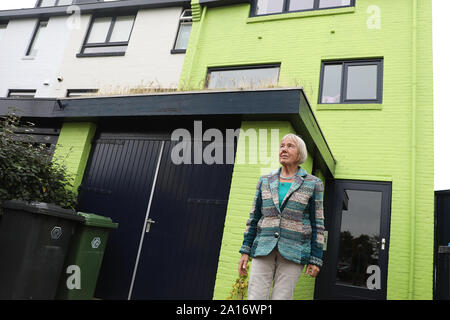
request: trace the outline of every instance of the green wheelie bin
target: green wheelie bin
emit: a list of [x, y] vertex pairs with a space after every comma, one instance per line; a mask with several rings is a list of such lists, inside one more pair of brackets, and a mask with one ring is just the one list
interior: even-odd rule
[[110, 218], [94, 214], [77, 212], [84, 220], [78, 223], [69, 248], [65, 262], [65, 266], [61, 275], [57, 297], [57, 299], [64, 300], [93, 300], [97, 281], [110, 231], [117, 228], [118, 224], [113, 222]]

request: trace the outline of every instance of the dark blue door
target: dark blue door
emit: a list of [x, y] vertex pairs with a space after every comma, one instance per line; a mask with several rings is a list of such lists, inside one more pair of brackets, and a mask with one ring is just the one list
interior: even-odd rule
[[327, 181], [324, 205], [325, 225], [328, 235], [328, 239], [324, 253], [324, 264], [317, 279], [315, 299], [359, 299], [371, 299], [386, 300], [388, 267], [391, 196], [391, 182], [340, 180]]
[[164, 147], [148, 218], [148, 223], [143, 237], [142, 248], [131, 295], [131, 299], [212, 299], [229, 192], [233, 166], [225, 164], [199, 165], [175, 165], [170, 159], [170, 153], [176, 142], [166, 142]]
[[158, 154], [162, 144], [161, 141], [115, 137], [100, 138], [94, 143], [90, 159], [79, 195], [79, 211], [98, 214], [111, 217], [113, 221], [119, 223], [119, 228], [111, 233], [107, 245], [99, 277], [95, 296], [104, 299], [127, 299], [137, 256], [142, 225], [144, 221], [149, 197], [157, 164]]
[[442, 251], [446, 246], [450, 246], [450, 190], [443, 190], [439, 191], [435, 191], [435, 234], [434, 257], [434, 299], [439, 300], [450, 300], [450, 281], [449, 277], [450, 273], [450, 261], [448, 253], [440, 252], [440, 247]]
[[[187, 164], [175, 165], [171, 159], [171, 150], [177, 143], [165, 138], [153, 136], [131, 138], [126, 135], [117, 134], [113, 136], [101, 135], [93, 147], [81, 189], [79, 210], [108, 216], [119, 223], [119, 228], [110, 234], [96, 290], [95, 297], [103, 299], [212, 299], [233, 168], [233, 164]], [[225, 144], [223, 155], [227, 153]]]

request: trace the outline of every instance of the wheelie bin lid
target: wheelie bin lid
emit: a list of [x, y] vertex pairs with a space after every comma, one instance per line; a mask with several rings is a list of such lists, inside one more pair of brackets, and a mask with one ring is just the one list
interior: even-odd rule
[[114, 229], [118, 228], [118, 223], [114, 223], [111, 218], [90, 213], [78, 212], [78, 215], [84, 219], [84, 224], [90, 226], [106, 228]]
[[59, 206], [52, 204], [40, 202], [29, 202], [21, 200], [8, 200], [1, 203], [2, 207], [7, 209], [18, 210], [39, 214], [42, 214], [62, 218], [81, 222], [82, 218], [76, 214], [76, 211], [71, 209], [65, 209]]

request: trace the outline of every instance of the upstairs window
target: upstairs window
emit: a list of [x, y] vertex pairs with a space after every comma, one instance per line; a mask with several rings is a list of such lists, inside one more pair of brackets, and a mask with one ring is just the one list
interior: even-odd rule
[[73, 2], [73, 0], [40, 0], [37, 6], [38, 7], [45, 7], [58, 6], [71, 5]]
[[322, 66], [320, 87], [319, 92], [319, 103], [324, 104], [338, 104], [361, 103], [382, 103], [383, 67], [383, 59], [377, 59], [375, 60], [357, 60], [343, 61], [323, 62]]
[[125, 54], [131, 34], [135, 19], [135, 15], [128, 15], [126, 16], [102, 17], [97, 17], [93, 18], [86, 37], [81, 53], [77, 55], [78, 57], [87, 56], [102, 56], [125, 55]]
[[249, 89], [262, 88], [268, 88], [277, 86], [278, 82], [280, 67], [279, 65], [264, 65], [262, 66], [252, 66], [224, 68], [214, 68], [209, 70], [208, 73], [206, 87], [209, 89], [228, 89], [245, 88]]
[[3, 37], [6, 32], [7, 27], [8, 23], [6, 23], [0, 22], [0, 41], [1, 41]]
[[36, 93], [36, 90], [31, 90], [25, 89], [27, 90], [19, 89], [12, 89], [8, 91], [8, 98], [17, 98], [15, 99], [24, 98], [34, 98]]
[[44, 20], [46, 21], [39, 21], [35, 29], [30, 43], [26, 53], [26, 56], [33, 57], [35, 57], [42, 46], [42, 43], [43, 35], [48, 24], [48, 20]]
[[69, 89], [66, 96], [69, 97], [80, 97], [93, 96], [97, 94], [98, 93], [98, 89]]
[[192, 25], [192, 10], [184, 10], [180, 17], [178, 29], [176, 39], [174, 44], [174, 48], [172, 49], [171, 53], [185, 53], [187, 48], [190, 36]]
[[256, 0], [255, 4], [253, 9], [254, 15], [264, 15], [281, 13], [292, 12], [326, 9], [344, 7], [354, 6], [356, 0]]

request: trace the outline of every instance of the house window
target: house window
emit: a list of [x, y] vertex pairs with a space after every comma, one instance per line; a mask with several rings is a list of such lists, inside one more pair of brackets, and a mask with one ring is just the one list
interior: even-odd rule
[[38, 54], [37, 53], [42, 46], [42, 43], [43, 35], [48, 24], [48, 20], [43, 20], [45, 21], [39, 21], [35, 29], [29, 46], [26, 53], [26, 56], [34, 57]]
[[355, 0], [255, 0], [253, 9], [254, 15], [264, 15], [281, 13], [303, 11], [326, 9], [334, 8], [355, 6]]
[[1, 41], [3, 37], [6, 32], [7, 27], [8, 23], [0, 23], [0, 41]]
[[20, 89], [16, 90], [17, 89], [12, 89], [8, 91], [8, 98], [34, 98], [36, 93], [36, 90], [24, 90]]
[[73, 2], [73, 0], [40, 0], [37, 7], [45, 7], [58, 6], [71, 5]]
[[180, 16], [177, 34], [173, 49], [172, 49], [171, 53], [185, 53], [187, 48], [191, 31], [192, 25], [192, 10], [184, 10], [181, 16]]
[[98, 90], [99, 89], [69, 89], [67, 92], [67, 97], [79, 97], [92, 96], [97, 94]]
[[77, 55], [78, 57], [89, 56], [101, 56], [124, 55], [126, 51], [131, 34], [135, 19], [135, 15], [129, 15], [125, 16], [103, 17], [94, 17], [89, 28], [81, 53]]
[[383, 59], [375, 60], [356, 60], [346, 61], [322, 62], [321, 80], [319, 94], [319, 103], [326, 104], [371, 103], [382, 103], [383, 65]]
[[295, 11], [310, 10], [314, 9], [315, 0], [291, 0], [290, 2], [289, 0], [289, 5], [288, 10], [291, 11]]
[[320, 0], [319, 3], [319, 8], [332, 8], [337, 7], [350, 6], [351, 4], [351, 0]]
[[223, 68], [213, 68], [208, 71], [206, 86], [209, 89], [214, 89], [219, 88], [223, 89], [242, 88], [265, 88], [277, 86], [278, 82], [280, 67], [279, 65], [263, 65], [265, 66]]
[[71, 5], [73, 2], [73, 0], [41, 0], [39, 3], [39, 7], [43, 7], [58, 6]]

